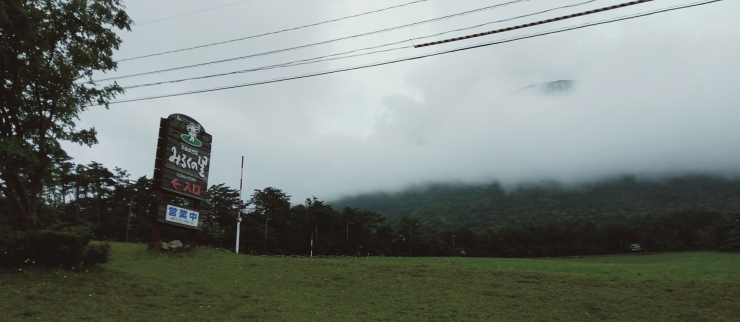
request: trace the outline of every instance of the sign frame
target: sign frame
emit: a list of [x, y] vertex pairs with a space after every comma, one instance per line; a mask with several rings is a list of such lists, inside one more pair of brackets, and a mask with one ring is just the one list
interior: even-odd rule
[[[200, 214], [202, 201], [205, 200], [211, 160], [212, 136], [206, 132], [202, 125], [193, 118], [183, 114], [172, 114], [165, 118], [161, 118], [154, 169], [153, 182], [153, 189], [155, 193], [155, 199], [150, 208], [150, 215], [153, 225], [152, 237], [149, 245], [149, 249], [156, 248], [161, 239], [161, 224], [192, 230], [190, 242], [191, 247], [197, 247], [197, 236], [204, 226], [203, 220]], [[167, 220], [166, 209], [168, 205], [199, 214], [197, 226], [187, 225]], [[177, 198], [184, 198], [191, 203], [186, 205], [177, 202]]]

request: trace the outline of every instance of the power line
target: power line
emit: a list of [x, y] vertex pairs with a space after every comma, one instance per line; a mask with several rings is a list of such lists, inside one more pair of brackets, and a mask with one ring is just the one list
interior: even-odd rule
[[343, 17], [296, 27], [260, 34], [213, 43], [168, 51], [158, 53], [139, 56], [118, 60], [118, 62], [128, 61], [174, 53], [202, 48], [224, 44], [271, 35], [297, 30], [320, 25], [339, 21], [376, 13], [407, 6], [428, 1], [430, 0], [417, 0], [411, 2], [362, 13]]
[[452, 53], [462, 51], [506, 43], [553, 34], [621, 21], [644, 17], [666, 12], [700, 6], [723, 1], [724, 0], [710, 0], [712, 1], [699, 2], [685, 5], [681, 5], [659, 10], [611, 19], [569, 27], [497, 41], [490, 42], [431, 53], [393, 60], [364, 65], [331, 70], [275, 79], [220, 87], [167, 94], [114, 101], [108, 104], [115, 104], [148, 100], [210, 92], [245, 87], [261, 85], [319, 76], [392, 64]]
[[[413, 48], [413, 46], [409, 45], [407, 46], [399, 47], [388, 49], [359, 54], [338, 57], [328, 58], [329, 57], [341, 55], [345, 55], [347, 53], [341, 53], [324, 56], [279, 64], [264, 66], [255, 68], [208, 75], [158, 82], [134, 85], [123, 87], [125, 90], [166, 84], [183, 82], [187, 81], [205, 79], [225, 76], [259, 71], [280, 68], [297, 66], [335, 60], [357, 57], [381, 53]], [[402, 41], [395, 44], [407, 42], [408, 41]], [[378, 47], [384, 47], [388, 45], [375, 46]], [[354, 51], [361, 51], [367, 49], [360, 49]]]
[[[345, 37], [330, 40], [316, 43], [288, 48], [269, 52], [217, 61], [207, 63], [185, 66], [183, 67], [193, 67], [242, 59], [255, 57], [316, 46], [344, 40], [367, 36], [410, 27], [466, 15], [522, 2], [531, 1], [529, 0], [517, 0], [495, 5], [494, 5], [454, 14], [408, 24]], [[356, 15], [304, 26], [267, 33], [241, 38], [186, 48], [170, 51], [142, 56], [119, 60], [118, 62], [126, 61], [178, 52], [224, 44], [259, 37], [307, 27], [340, 20], [351, 18], [362, 15], [386, 10], [415, 3], [430, 0], [420, 0], [402, 5], [396, 6]]]
[[602, 12], [626, 7], [644, 3], [653, 1], [655, 0], [639, 0], [608, 7], [601, 8], [579, 13], [558, 17], [546, 20], [543, 20], [527, 24], [511, 27], [465, 36], [427, 43], [416, 45], [413, 47], [418, 48], [446, 43], [468, 39], [499, 33], [525, 28], [534, 26], [553, 22]]
[[417, 40], [429, 38], [451, 33], [473, 29], [492, 24], [509, 21], [541, 14], [562, 9], [580, 6], [583, 5], [598, 1], [599, 0], [590, 0], [588, 1], [549, 9], [533, 13], [517, 16], [510, 18], [488, 22], [472, 26], [451, 30], [442, 32], [432, 35], [414, 38], [410, 40]]
[[405, 40], [388, 43], [381, 45], [370, 47], [339, 53], [283, 63], [223, 73], [165, 81], [127, 86], [123, 89], [132, 89], [144, 87], [154, 86], [171, 83], [176, 83], [193, 80], [197, 80], [259, 71], [310, 64], [327, 61], [357, 57], [398, 50], [412, 48], [412, 46], [406, 46], [360, 54], [348, 55], [356, 52], [380, 48], [412, 41], [430, 38], [449, 33], [476, 28], [485, 25], [513, 20], [536, 15], [556, 10], [574, 7], [584, 5], [598, 0], [590, 0], [585, 2], [553, 8], [533, 13], [513, 17], [485, 23], [470, 27], [463, 28]]
[[141, 23], [137, 23], [134, 25], [139, 26], [149, 24], [162, 21], [173, 19], [181, 17], [195, 14], [227, 7], [236, 5], [248, 2], [254, 0], [244, 0], [246, 1], [242, 1], [225, 5], [219, 6], [188, 13], [178, 15], [159, 19], [148, 21]]
[[410, 27], [465, 15], [523, 2], [531, 0], [515, 0], [504, 3], [441, 17], [398, 26], [350, 36], [332, 39], [315, 43], [292, 47], [249, 55], [230, 58], [208, 62], [152, 71], [128, 75], [95, 80], [96, 81], [104, 81], [120, 79], [166, 72], [204, 66], [257, 57], [264, 56], [306, 48], [327, 44], [339, 41], [357, 38], [386, 32]]
[[573, 30], [604, 24], [643, 17], [666, 12], [694, 7], [722, 1], [724, 0], [710, 0], [712, 1], [701, 2], [685, 5], [681, 5], [659, 10], [611, 19], [570, 27], [518, 37], [511, 38], [504, 40], [491, 42], [448, 50], [394, 60], [365, 65], [345, 68], [322, 72], [318, 72], [295, 76], [256, 82], [205, 89], [146, 97], [111, 102], [110, 104], [114, 104], [170, 97], [217, 91], [236, 88], [260, 85], [285, 81], [312, 77], [379, 66], [414, 60], [482, 47], [506, 43], [526, 39], [538, 37]]

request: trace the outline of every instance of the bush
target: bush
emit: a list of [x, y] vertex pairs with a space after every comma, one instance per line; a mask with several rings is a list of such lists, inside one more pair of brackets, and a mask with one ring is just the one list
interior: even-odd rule
[[81, 256], [81, 261], [83, 265], [89, 266], [100, 263], [104, 263], [108, 262], [109, 258], [108, 257], [111, 249], [111, 245], [107, 243], [97, 243], [93, 244], [90, 244], [84, 248], [83, 248]]
[[110, 244], [90, 244], [94, 232], [87, 226], [58, 226], [47, 230], [5, 232], [0, 238], [0, 267], [17, 267], [23, 265], [46, 266], [58, 266], [91, 265], [107, 262], [110, 251]]

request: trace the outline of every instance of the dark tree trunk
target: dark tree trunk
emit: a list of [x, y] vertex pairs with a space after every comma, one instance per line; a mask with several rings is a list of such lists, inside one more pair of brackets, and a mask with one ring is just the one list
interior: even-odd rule
[[18, 175], [14, 174], [9, 174], [2, 177], [7, 186], [3, 190], [3, 191], [9, 199], [13, 200], [21, 211], [23, 218], [25, 228], [29, 230], [35, 230], [37, 226], [36, 202], [39, 189], [32, 189], [36, 191], [29, 191], [23, 183]]

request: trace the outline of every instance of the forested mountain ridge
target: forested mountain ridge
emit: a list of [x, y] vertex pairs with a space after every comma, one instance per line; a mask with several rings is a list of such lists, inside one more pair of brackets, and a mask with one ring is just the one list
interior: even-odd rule
[[571, 187], [552, 182], [522, 185], [507, 191], [498, 183], [482, 185], [448, 184], [434, 184], [422, 188], [410, 189], [395, 193], [371, 193], [342, 198], [329, 203], [336, 209], [347, 207], [377, 212], [386, 216], [392, 225], [405, 216], [418, 220], [423, 224], [438, 229], [461, 228], [494, 228], [508, 225], [541, 224], [573, 220], [588, 220], [600, 222], [609, 222], [638, 215], [654, 215], [683, 210], [712, 211], [726, 214], [740, 211], [740, 178], [726, 178], [704, 175], [685, 175], [661, 179], [644, 180], [629, 176], [601, 180]]
[[[199, 212], [205, 227], [198, 235], [198, 245], [231, 249], [235, 246], [237, 215], [241, 208], [240, 251], [256, 254], [308, 254], [312, 235], [314, 254], [331, 255], [440, 256], [553, 257], [642, 252], [714, 250], [740, 252], [740, 180], [703, 176], [684, 176], [656, 181], [640, 180], [630, 177], [599, 181], [569, 188], [555, 183], [525, 185], [507, 190], [498, 184], [478, 185], [435, 185], [393, 194], [378, 194], [347, 198], [348, 203], [331, 205], [314, 197], [296, 205], [285, 191], [272, 187], [253, 191], [239, 209], [239, 191], [221, 184], [211, 185], [204, 193], [206, 198]], [[148, 208], [155, 199], [152, 178], [143, 177], [133, 180], [125, 170], [116, 167], [113, 171], [94, 161], [87, 166], [60, 159], [45, 183], [36, 214], [38, 229], [23, 232], [24, 216], [19, 206], [6, 196], [0, 195], [0, 266], [23, 265], [25, 260], [45, 252], [50, 240], [70, 237], [88, 244], [89, 240], [147, 242], [151, 237], [153, 217]], [[190, 232], [178, 227], [161, 227], [160, 241], [187, 240]], [[105, 254], [105, 249], [92, 252], [81, 249], [77, 258], [84, 261], [92, 254]], [[47, 264], [59, 265], [50, 257]], [[57, 244], [59, 252], [67, 246]]]

